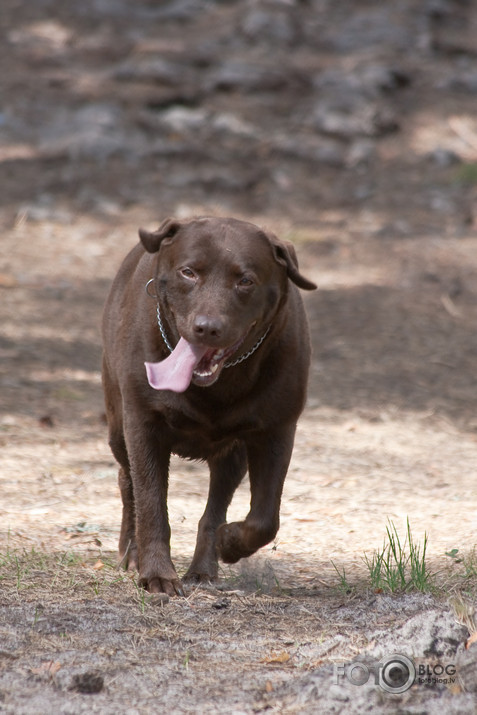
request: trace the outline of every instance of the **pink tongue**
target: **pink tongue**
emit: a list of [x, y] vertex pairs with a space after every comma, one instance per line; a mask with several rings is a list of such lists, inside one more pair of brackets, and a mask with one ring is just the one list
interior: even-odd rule
[[200, 360], [207, 350], [207, 347], [193, 345], [181, 337], [177, 345], [169, 357], [160, 362], [153, 363], [145, 362], [145, 364], [149, 385], [156, 390], [170, 390], [176, 392], [184, 392], [188, 387], [191, 381], [193, 372]]

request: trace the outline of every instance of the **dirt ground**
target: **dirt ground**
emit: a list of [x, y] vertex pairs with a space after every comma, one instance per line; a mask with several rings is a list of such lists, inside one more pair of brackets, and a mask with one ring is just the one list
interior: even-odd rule
[[[0, 712], [10, 713], [257, 713], [475, 713], [477, 708], [477, 645], [471, 645], [477, 596], [477, 377], [477, 9], [471, 1], [334, 3], [330, 0], [207, 1], [91, 0], [80, 3], [3, 1], [0, 19], [0, 317], [0, 516]], [[108, 286], [141, 226], [154, 227], [166, 216], [204, 214], [243, 216], [296, 243], [302, 270], [320, 289], [304, 296], [312, 332], [313, 357], [308, 404], [300, 422], [282, 505], [280, 530], [275, 542], [235, 567], [224, 567], [218, 585], [188, 591], [186, 599], [152, 599], [114, 565], [121, 511], [116, 466], [108, 448], [101, 389], [99, 321]], [[408, 518], [416, 540], [428, 535], [428, 566], [435, 575], [432, 593], [391, 594], [372, 588], [364, 556], [382, 547], [389, 519], [404, 537]], [[173, 557], [180, 574], [187, 569], [208, 487], [204, 465], [173, 461], [169, 503]], [[340, 673], [343, 665], [359, 661], [369, 668], [398, 652], [435, 676], [453, 666], [456, 678], [415, 683], [403, 693], [389, 692], [372, 677], [361, 687]], [[231, 507], [228, 518], [243, 518], [249, 503], [248, 485], [242, 484]]]

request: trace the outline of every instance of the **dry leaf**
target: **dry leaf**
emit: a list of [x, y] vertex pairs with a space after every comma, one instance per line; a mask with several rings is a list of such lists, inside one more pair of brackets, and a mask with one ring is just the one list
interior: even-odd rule
[[32, 668], [31, 671], [33, 674], [40, 675], [45, 675], [54, 676], [58, 671], [61, 667], [60, 662], [56, 661], [50, 661], [42, 663], [38, 668]]
[[315, 661], [312, 661], [309, 665], [309, 669], [317, 669], [321, 667], [322, 667], [325, 662], [323, 659], [319, 659]]
[[294, 517], [294, 520], [304, 523], [312, 523], [316, 522], [316, 519], [315, 518], [307, 517]]
[[285, 663], [289, 661], [291, 657], [289, 653], [285, 651], [281, 651], [280, 653], [273, 653], [269, 656], [267, 656], [260, 661], [261, 662], [267, 664], [276, 664]]
[[474, 631], [471, 635], [467, 640], [465, 644], [465, 648], [468, 649], [469, 649], [472, 644], [476, 642], [477, 642], [477, 631]]
[[267, 680], [265, 687], [266, 692], [269, 693], [273, 691], [273, 685], [271, 681], [269, 680]]
[[1, 273], [0, 274], [0, 288], [11, 288], [15, 287], [19, 284], [18, 283], [15, 277], [9, 274]]
[[99, 560], [94, 564], [93, 569], [95, 570], [99, 570], [103, 568], [104, 568], [104, 563], [100, 560]]

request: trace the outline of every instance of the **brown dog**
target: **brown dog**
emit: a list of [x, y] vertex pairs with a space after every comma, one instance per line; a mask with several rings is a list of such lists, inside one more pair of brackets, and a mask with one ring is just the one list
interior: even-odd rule
[[[217, 557], [230, 564], [250, 555], [273, 539], [279, 527], [279, 509], [282, 489], [291, 456], [297, 419], [304, 406], [310, 357], [309, 331], [298, 286], [309, 291], [317, 287], [299, 273], [294, 247], [249, 223], [233, 219], [201, 218], [186, 221], [167, 219], [156, 232], [139, 231], [141, 242], [129, 253], [118, 272], [106, 304], [103, 322], [103, 379], [111, 449], [120, 466], [119, 479], [123, 510], [119, 550], [124, 565], [139, 568], [140, 583], [151, 591], [182, 594], [182, 586], [170, 557], [170, 529], [167, 510], [168, 469], [171, 452], [187, 458], [207, 460], [210, 470], [210, 486], [207, 506], [199, 524], [196, 549], [185, 579], [196, 583], [216, 579], [218, 571]], [[251, 508], [244, 521], [225, 524], [228, 505], [248, 468], [251, 491]]]

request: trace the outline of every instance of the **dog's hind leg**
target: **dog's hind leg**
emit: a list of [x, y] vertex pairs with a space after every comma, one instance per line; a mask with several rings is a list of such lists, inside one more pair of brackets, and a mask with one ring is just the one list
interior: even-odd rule
[[119, 390], [113, 385], [105, 358], [103, 360], [103, 369], [102, 374], [106, 411], [109, 433], [109, 444], [112, 452], [119, 465], [118, 481], [123, 507], [121, 529], [119, 543], [119, 563], [126, 569], [138, 569], [138, 559], [135, 532], [135, 502], [128, 455], [123, 431], [122, 418], [122, 408]]
[[132, 481], [128, 468], [121, 467], [119, 470], [118, 481], [123, 505], [121, 527], [119, 542], [119, 563], [127, 570], [139, 569], [138, 556], [135, 531], [136, 531], [135, 505]]

